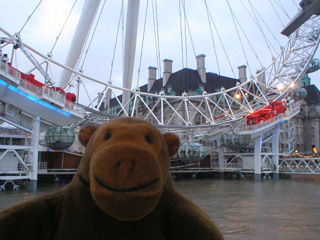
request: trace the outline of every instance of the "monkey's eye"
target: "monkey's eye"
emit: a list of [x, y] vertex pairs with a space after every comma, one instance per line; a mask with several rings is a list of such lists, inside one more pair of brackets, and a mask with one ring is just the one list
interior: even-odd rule
[[150, 144], [152, 144], [152, 141], [149, 135], [146, 135], [145, 137], [146, 141]]
[[110, 139], [112, 135], [111, 134], [110, 132], [107, 132], [105, 135], [104, 139], [106, 140]]

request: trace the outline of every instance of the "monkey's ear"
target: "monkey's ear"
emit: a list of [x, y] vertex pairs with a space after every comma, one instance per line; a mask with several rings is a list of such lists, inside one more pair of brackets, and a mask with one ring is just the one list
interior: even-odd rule
[[178, 136], [172, 133], [166, 133], [163, 135], [169, 151], [169, 155], [171, 156], [177, 152], [180, 146], [180, 140]]
[[87, 146], [88, 143], [91, 137], [98, 127], [93, 125], [90, 125], [86, 126], [82, 127], [82, 128], [79, 133], [78, 137], [80, 142], [83, 146]]

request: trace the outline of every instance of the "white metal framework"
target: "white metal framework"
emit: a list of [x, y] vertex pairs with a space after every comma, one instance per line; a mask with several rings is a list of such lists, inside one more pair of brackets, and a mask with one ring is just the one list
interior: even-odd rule
[[[131, 90], [111, 85], [84, 75], [45, 56], [22, 42], [20, 36], [12, 36], [4, 30], [0, 28], [1, 31], [9, 36], [0, 39], [7, 44], [18, 45], [26, 53], [30, 51], [40, 56], [46, 61], [59, 66], [74, 73], [78, 77], [87, 79], [103, 85], [101, 87], [103, 96], [95, 107], [90, 104], [90, 107], [97, 110], [103, 105], [108, 110], [104, 113], [110, 117], [127, 116], [134, 116], [146, 119], [154, 123], [159, 126], [177, 128], [190, 128], [194, 127], [199, 128], [230, 125], [230, 123], [241, 119], [245, 116], [275, 100], [281, 99], [308, 69], [319, 43], [320, 21], [320, 17], [314, 16], [298, 29], [295, 33], [291, 35], [288, 42], [276, 59], [274, 59], [270, 65], [253, 78], [230, 89], [222, 89], [218, 92], [214, 93], [208, 93], [203, 91], [201, 95], [197, 95], [191, 96], [185, 93], [181, 96], [176, 96], [168, 95], [162, 91], [158, 93], [149, 93], [141, 92], [137, 89]], [[129, 94], [130, 98], [126, 103], [122, 103], [119, 97], [119, 90]], [[195, 125], [195, 119], [198, 114], [204, 119], [200, 125]], [[38, 69], [42, 69], [41, 74], [45, 71], [39, 63], [33, 61]], [[34, 59], [31, 54], [27, 54], [30, 60]], [[114, 99], [113, 104], [109, 104], [111, 99]], [[96, 101], [98, 97], [92, 100]], [[170, 117], [167, 116], [170, 111]]]
[[[87, 108], [78, 104], [72, 104], [68, 106], [63, 99], [62, 108], [68, 108], [74, 115], [81, 114], [82, 120], [86, 118], [88, 113], [97, 112], [103, 107], [104, 111], [99, 115], [105, 118], [113, 118], [123, 116], [138, 117], [154, 123], [158, 127], [181, 134], [182, 141], [196, 141], [208, 139], [218, 139], [219, 136], [227, 131], [236, 131], [243, 135], [250, 136], [254, 141], [255, 147], [254, 154], [248, 157], [244, 154], [237, 153], [223, 154], [219, 159], [218, 165], [220, 169], [240, 169], [258, 174], [265, 172], [277, 172], [283, 167], [290, 168], [293, 163], [296, 169], [301, 167], [318, 170], [319, 162], [306, 161], [289, 163], [284, 160], [278, 167], [273, 149], [268, 152], [261, 152], [261, 146], [270, 137], [261, 135], [271, 129], [272, 122], [285, 120], [291, 117], [291, 112], [297, 112], [293, 109], [289, 109], [286, 116], [281, 116], [255, 126], [245, 126], [244, 117], [276, 100], [281, 100], [309, 69], [320, 40], [320, 16], [313, 16], [304, 23], [299, 29], [289, 36], [287, 44], [282, 48], [280, 54], [272, 60], [270, 65], [248, 80], [229, 89], [222, 89], [214, 93], [208, 93], [203, 90], [197, 95], [190, 95], [185, 92], [180, 96], [172, 95], [165, 91], [154, 93], [141, 92], [139, 88], [131, 89], [118, 87], [86, 75], [81, 71], [74, 69], [74, 62], [70, 65], [64, 65], [39, 52], [23, 42], [20, 34], [11, 34], [0, 27], [0, 31], [7, 36], [0, 38], [1, 48], [12, 44], [14, 51], [22, 51], [34, 66], [29, 72], [36, 70], [42, 74], [48, 86], [52, 86], [48, 64], [57, 65], [74, 77], [66, 81], [64, 77], [63, 87], [71, 84], [75, 81], [81, 81], [85, 79], [99, 84], [99, 95], [95, 92]], [[37, 163], [35, 159], [33, 163], [34, 170], [30, 176], [32, 180], [36, 180]], [[12, 80], [15, 84], [22, 85], [23, 81], [19, 77]], [[39, 89], [39, 96], [46, 95], [45, 89]], [[37, 134], [39, 125], [30, 127]], [[253, 157], [260, 157], [254, 161], [248, 160]], [[35, 141], [32, 149], [37, 150]], [[277, 145], [273, 139], [272, 148]], [[0, 64], [3, 69], [8, 65]], [[126, 97], [118, 96], [122, 93]], [[8, 71], [7, 67], [2, 71]], [[279, 133], [273, 133], [274, 137]], [[94, 18], [94, 13], [90, 16]], [[97, 6], [92, 10], [96, 10]]]
[[281, 158], [279, 161], [279, 171], [280, 173], [299, 174], [320, 174], [320, 158], [318, 157], [310, 157], [306, 158], [300, 157], [292, 157], [288, 158]]

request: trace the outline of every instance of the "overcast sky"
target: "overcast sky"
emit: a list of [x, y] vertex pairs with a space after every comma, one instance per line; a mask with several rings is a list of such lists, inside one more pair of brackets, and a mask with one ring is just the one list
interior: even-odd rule
[[[185, 0], [186, 15], [192, 38], [192, 43], [188, 35], [186, 41], [187, 51], [185, 47], [182, 55], [179, 13], [179, 0], [149, 0], [147, 15], [147, 19], [141, 63], [141, 71], [138, 85], [142, 85], [147, 83], [148, 66], [157, 66], [157, 59], [154, 34], [154, 27], [152, 11], [153, 2], [157, 2], [159, 34], [160, 44], [160, 59], [173, 59], [173, 71], [178, 71], [183, 67], [196, 68], [196, 64], [192, 45], [193, 41], [196, 55], [206, 54], [206, 68], [208, 72], [214, 72], [225, 76], [234, 77], [233, 72], [237, 75], [237, 67], [246, 63], [246, 55], [252, 75], [262, 67], [267, 67], [271, 62], [272, 56], [268, 48], [274, 49], [279, 53], [280, 45], [284, 46], [287, 41], [286, 37], [280, 34], [281, 30], [298, 11], [297, 7], [300, 0], [251, 0], [251, 4], [256, 10], [255, 14], [259, 20], [264, 36], [252, 18], [254, 14], [248, 0], [228, 0], [235, 17], [240, 24], [238, 31], [246, 53], [245, 56], [226, 0], [207, 0], [208, 6], [217, 29], [223, 43], [222, 47], [217, 32], [212, 24], [214, 42], [216, 47], [216, 55], [212, 42], [204, 0]], [[84, 73], [106, 83], [109, 79], [122, 0], [107, 0], [94, 37], [84, 65]], [[22, 30], [21, 35], [23, 41], [43, 54], [50, 52], [57, 37], [75, 0], [43, 0], [39, 7]], [[1, 5], [0, 26], [12, 34], [19, 32], [32, 12], [40, 1], [36, 0], [0, 0]], [[53, 51], [53, 59], [64, 64], [77, 22], [80, 16], [84, 0], [78, 0]], [[120, 26], [119, 37], [111, 80], [116, 86], [122, 86], [122, 31]], [[141, 0], [140, 9], [140, 19], [133, 86], [137, 85], [139, 60], [141, 53], [143, 25], [146, 12], [147, 0]], [[25, 71], [31, 67], [20, 52], [15, 59], [18, 68]], [[59, 82], [61, 70], [52, 66], [53, 81]], [[87, 91], [96, 93], [101, 87], [92, 83], [87, 86]], [[311, 75], [313, 83], [318, 85], [319, 73]], [[83, 101], [87, 101], [83, 89], [80, 97]], [[233, 73], [230, 67], [223, 46], [232, 65]], [[269, 47], [266, 43], [265, 37], [272, 43]], [[96, 21], [104, 2], [102, 0]], [[126, 10], [127, 1], [123, 1]], [[11, 49], [7, 48], [7, 52], [11, 54]], [[69, 90], [75, 92], [75, 86]], [[273, 35], [268, 31], [269, 27]], [[5, 36], [1, 32], [0, 36]], [[158, 73], [159, 78], [162, 73]]]

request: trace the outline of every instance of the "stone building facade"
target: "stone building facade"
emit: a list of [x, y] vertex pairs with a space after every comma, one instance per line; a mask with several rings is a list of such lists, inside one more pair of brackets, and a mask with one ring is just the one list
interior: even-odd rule
[[[158, 94], [162, 92], [166, 95], [182, 96], [186, 95], [190, 96], [195, 95], [202, 95], [204, 91], [210, 93], [220, 92], [222, 88], [227, 89], [235, 87], [237, 83], [241, 83], [241, 79], [230, 78], [210, 72], [206, 72], [205, 65], [205, 55], [202, 54], [197, 57], [197, 69], [184, 68], [176, 72], [172, 72], [172, 60], [167, 59], [163, 60], [163, 77], [159, 79], [156, 79], [157, 73], [157, 68], [153, 67], [149, 67], [149, 72], [148, 83], [139, 87], [139, 91], [149, 93]], [[102, 113], [109, 114], [114, 116], [121, 112], [121, 106], [117, 103], [122, 101], [122, 97], [121, 95], [117, 98], [107, 99], [108, 104], [101, 105], [100, 110]], [[168, 109], [168, 111], [164, 110], [164, 123], [170, 122], [170, 125], [184, 125], [183, 121], [177, 117], [172, 117], [172, 110]], [[204, 123], [205, 119], [201, 114], [197, 114], [195, 109], [189, 109], [189, 115], [194, 117], [189, 121], [192, 121], [192, 125], [200, 125]], [[144, 102], [150, 106], [148, 103], [154, 104], [157, 99], [150, 96], [142, 96]], [[178, 107], [179, 103], [169, 99], [170, 103], [174, 108]], [[160, 112], [160, 108], [158, 107], [153, 109], [153, 113], [158, 116]], [[150, 114], [147, 120], [152, 123], [158, 124]], [[144, 108], [143, 104], [138, 104], [138, 107]], [[214, 113], [218, 115], [213, 117], [217, 117], [223, 113]], [[198, 104], [195, 99], [194, 105], [198, 106]], [[216, 101], [216, 96], [211, 100]], [[140, 110], [140, 114], [144, 114], [144, 112]], [[182, 115], [186, 113], [181, 110]]]
[[[157, 72], [157, 68], [153, 67], [149, 67], [149, 72], [148, 83], [139, 87], [140, 92], [154, 93], [158, 95], [161, 91], [168, 95], [173, 95], [180, 96], [184, 94], [191, 95], [200, 95], [205, 91], [209, 93], [220, 92], [221, 88], [228, 89], [236, 86], [237, 83], [242, 83], [247, 80], [246, 73], [246, 66], [239, 66], [239, 79], [222, 76], [215, 73], [206, 72], [205, 63], [205, 55], [199, 55], [197, 58], [197, 70], [185, 68], [176, 72], [172, 73], [172, 61], [167, 59], [163, 60], [163, 77], [156, 80]], [[307, 95], [304, 99], [299, 101], [301, 105], [301, 112], [293, 118], [281, 124], [279, 136], [279, 152], [284, 155], [296, 152], [303, 154], [311, 154], [315, 149], [320, 150], [320, 91], [315, 85], [311, 84], [310, 78], [306, 75], [302, 80], [300, 86], [307, 91]], [[122, 100], [121, 94], [117, 100], [114, 98], [108, 100], [108, 108], [101, 105], [100, 111], [107, 114], [115, 115], [121, 110], [117, 102]], [[170, 121], [171, 125], [183, 125], [182, 120], [177, 117], [172, 117], [172, 111], [165, 111], [164, 118], [164, 122]], [[206, 119], [200, 114], [196, 114], [192, 120], [194, 125], [202, 125]], [[144, 97], [144, 102], [148, 103], [156, 100], [151, 97]], [[156, 121], [150, 115], [147, 120], [156, 124]], [[207, 142], [206, 145], [213, 145], [210, 147], [217, 147], [216, 142], [210, 143]], [[155, 115], [159, 114], [160, 109], [153, 109]], [[174, 105], [173, 101], [171, 104]], [[193, 115], [192, 111], [190, 114]]]
[[294, 150], [303, 154], [312, 154], [315, 150], [319, 152], [320, 146], [320, 91], [315, 85], [310, 83], [310, 79], [307, 75], [302, 81], [302, 86], [307, 92], [307, 96], [302, 100], [301, 109], [300, 113], [292, 119], [293, 124], [294, 128]]

